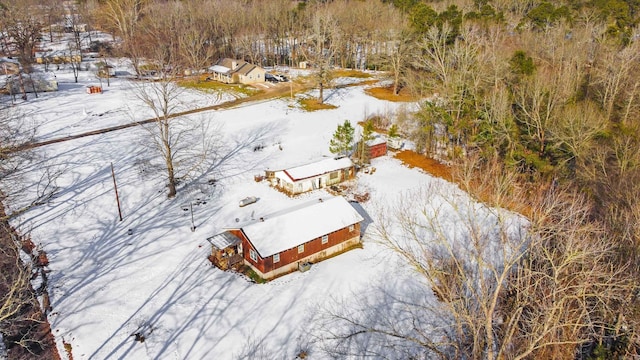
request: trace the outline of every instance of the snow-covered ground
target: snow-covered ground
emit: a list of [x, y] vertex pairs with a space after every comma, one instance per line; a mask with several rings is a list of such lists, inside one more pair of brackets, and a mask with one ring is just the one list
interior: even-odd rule
[[[52, 71], [56, 76], [58, 83], [59, 91], [39, 93], [36, 99], [34, 94], [28, 94], [29, 101], [25, 102], [17, 97], [18, 110], [38, 126], [37, 140], [47, 140], [132, 122], [138, 120], [143, 120], [153, 116], [152, 112], [142, 104], [136, 95], [136, 83], [126, 79], [116, 78], [110, 78], [108, 86], [106, 78], [101, 80], [91, 71], [80, 71], [77, 84], [68, 69], [63, 68], [58, 71]], [[180, 97], [181, 101], [173, 112], [177, 112], [215, 105], [235, 98], [231, 94], [211, 93], [206, 93], [194, 90], [184, 89]], [[88, 85], [102, 86], [103, 92], [89, 95], [86, 91]], [[129, 69], [128, 62], [121, 63], [115, 59], [109, 64], [114, 64], [116, 71], [120, 68]], [[9, 106], [13, 101], [8, 95], [2, 99], [2, 106]]]
[[[139, 144], [148, 133], [138, 127], [41, 147], [36, 151], [48, 161], [35, 165], [24, 181], [33, 181], [32, 194], [14, 194], [6, 204], [17, 209], [25, 195], [35, 195], [43, 166], [64, 170], [56, 182], [61, 191], [54, 199], [19, 216], [13, 222], [21, 231], [30, 231], [33, 239], [49, 254], [52, 313], [49, 318], [62, 355], [62, 339], [72, 345], [74, 359], [215, 359], [254, 358], [261, 354], [270, 354], [269, 358], [293, 359], [300, 350], [309, 350], [309, 335], [315, 310], [337, 298], [367, 293], [392, 277], [402, 292], [402, 280], [414, 276], [394, 261], [372, 239], [370, 228], [365, 229], [364, 247], [314, 265], [309, 272], [289, 274], [266, 284], [254, 284], [239, 275], [214, 269], [206, 258], [211, 250], [206, 238], [234, 223], [281, 209], [326, 194], [319, 190], [292, 199], [253, 179], [267, 168], [275, 169], [301, 164], [329, 156], [328, 145], [336, 126], [348, 118], [353, 124], [374, 113], [390, 114], [400, 105], [366, 96], [363, 87], [347, 87], [328, 91], [328, 100], [337, 109], [304, 113], [286, 98], [193, 115], [189, 120], [210, 123], [211, 138], [218, 139], [217, 160], [203, 180], [179, 190], [176, 199], [167, 199], [162, 172], [151, 172], [143, 165], [155, 154]], [[41, 126], [37, 136], [43, 140], [138, 120], [148, 117], [138, 106], [128, 83], [114, 78], [103, 94], [87, 95], [83, 86], [96, 83], [96, 78], [87, 72], [76, 85], [70, 73], [60, 73], [60, 90], [16, 105]], [[415, 189], [436, 187], [455, 197], [466, 197], [456, 186], [404, 165], [394, 158], [386, 157], [373, 160], [374, 173], [358, 175], [358, 188], [371, 194], [371, 200], [362, 204], [370, 219], [378, 219], [399, 195]], [[185, 108], [203, 107], [225, 100], [188, 90], [184, 95]], [[109, 163], [114, 165], [124, 220], [119, 222]], [[240, 209], [237, 202], [246, 196], [257, 196], [258, 202]], [[182, 209], [192, 202], [196, 230], [192, 233], [190, 212]], [[134, 341], [135, 332], [145, 335], [145, 342]], [[216, 185], [209, 185], [208, 178], [216, 178]], [[260, 151], [253, 151], [256, 145], [266, 146]]]

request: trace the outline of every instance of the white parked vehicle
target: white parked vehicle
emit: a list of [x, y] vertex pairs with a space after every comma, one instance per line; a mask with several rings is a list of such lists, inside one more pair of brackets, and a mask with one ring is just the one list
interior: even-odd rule
[[257, 202], [258, 199], [254, 196], [250, 196], [240, 200], [239, 205], [241, 207], [243, 207], [254, 203]]

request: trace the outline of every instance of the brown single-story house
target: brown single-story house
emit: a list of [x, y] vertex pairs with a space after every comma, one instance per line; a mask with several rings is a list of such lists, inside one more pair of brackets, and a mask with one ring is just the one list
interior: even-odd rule
[[217, 63], [210, 67], [208, 69], [211, 74], [210, 79], [226, 83], [236, 83], [247, 84], [260, 83], [265, 81], [265, 76], [266, 70], [256, 65], [251, 64], [245, 61], [228, 58], [223, 58], [215, 62]]
[[239, 263], [241, 257], [244, 264], [250, 267], [261, 277], [268, 280], [298, 270], [301, 264], [318, 262], [331, 256], [346, 251], [360, 243], [360, 223], [363, 219], [353, 206], [341, 196], [321, 198], [281, 211], [257, 218], [241, 226], [229, 229], [208, 239], [212, 244], [212, 254], [210, 258], [216, 266], [225, 269]]
[[291, 195], [294, 195], [309, 191], [326, 187], [355, 178], [355, 166], [351, 159], [346, 156], [341, 158], [328, 158], [315, 162], [282, 170], [273, 171], [269, 170], [265, 170], [265, 176], [273, 186]]

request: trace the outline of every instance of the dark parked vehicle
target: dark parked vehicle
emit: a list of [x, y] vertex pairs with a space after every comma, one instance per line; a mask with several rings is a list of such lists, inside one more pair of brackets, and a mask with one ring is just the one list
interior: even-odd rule
[[275, 76], [269, 73], [265, 73], [265, 80], [270, 82], [274, 82], [274, 83], [279, 81]]

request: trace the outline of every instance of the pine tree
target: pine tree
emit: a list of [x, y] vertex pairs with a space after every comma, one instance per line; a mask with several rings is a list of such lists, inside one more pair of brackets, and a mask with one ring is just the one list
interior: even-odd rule
[[345, 120], [345, 122], [341, 125], [339, 125], [334, 133], [333, 137], [330, 141], [330, 145], [329, 149], [331, 153], [336, 154], [343, 155], [347, 155], [351, 149], [354, 136], [354, 129], [349, 120]]
[[389, 139], [390, 138], [394, 138], [399, 137], [399, 132], [397, 124], [392, 124], [388, 132]]
[[369, 158], [367, 142], [373, 139], [374, 126], [372, 121], [370, 120], [364, 124], [362, 133], [358, 148], [358, 154], [359, 160], [361, 164], [367, 163], [369, 162]]

